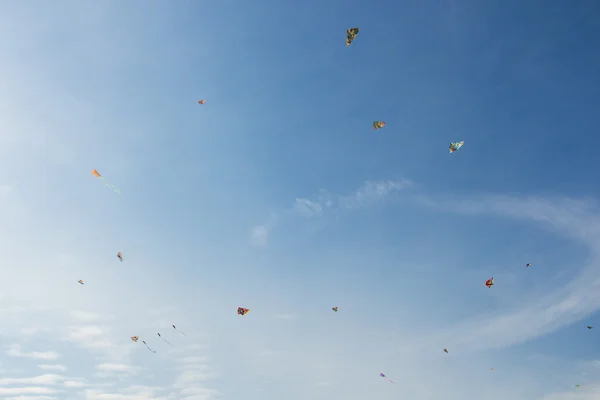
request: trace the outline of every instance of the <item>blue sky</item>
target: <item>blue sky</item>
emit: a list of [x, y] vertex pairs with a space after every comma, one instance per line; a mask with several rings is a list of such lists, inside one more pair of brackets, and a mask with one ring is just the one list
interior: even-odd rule
[[[0, 5], [0, 310], [0, 398], [8, 400], [76, 399], [91, 400], [365, 399], [530, 400], [591, 400], [600, 397], [600, 318], [600, 208], [597, 201], [597, 110], [600, 99], [598, 40], [600, 7], [596, 2], [466, 1], [441, 4], [433, 1], [305, 2], [106, 2], [95, 4], [67, 1], [51, 4], [28, 1]], [[119, 197], [91, 176], [94, 168], [123, 191]], [[346, 29], [357, 26], [362, 30], [349, 49], [344, 44]], [[148, 342], [156, 354], [128, 340], [133, 334]], [[466, 141], [456, 154], [447, 153], [450, 141]], [[387, 126], [374, 134], [372, 120], [386, 120]], [[235, 314], [238, 305], [252, 309], [244, 318]], [[488, 290], [483, 282], [493, 275], [497, 286]], [[380, 379], [380, 371], [397, 382], [394, 386]], [[186, 333], [185, 337], [169, 330], [172, 323]], [[157, 331], [174, 345], [161, 343]]]

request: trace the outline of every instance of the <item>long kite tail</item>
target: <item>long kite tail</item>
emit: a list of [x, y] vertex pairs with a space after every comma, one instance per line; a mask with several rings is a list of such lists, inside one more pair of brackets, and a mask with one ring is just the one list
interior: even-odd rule
[[186, 336], [185, 333], [182, 332], [176, 329], [174, 330], [176, 331], [183, 335], [184, 336]]
[[121, 194], [121, 191], [115, 186], [109, 183], [106, 183], [106, 180], [105, 183], [106, 187], [107, 187], [113, 190], [114, 191], [119, 195]]
[[164, 339], [160, 334], [161, 333], [157, 333], [158, 336], [166, 343], [172, 346], [172, 344]]
[[384, 377], [384, 379], [391, 383], [395, 384], [395, 382], [390, 379], [386, 377]]
[[154, 353], [156, 353], [156, 351], [151, 349], [144, 340], [142, 343], [146, 346], [148, 350]]

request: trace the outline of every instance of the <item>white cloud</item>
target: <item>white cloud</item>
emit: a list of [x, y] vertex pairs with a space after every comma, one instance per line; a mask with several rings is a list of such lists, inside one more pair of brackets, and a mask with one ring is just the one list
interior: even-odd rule
[[119, 372], [131, 372], [135, 369], [132, 366], [124, 364], [100, 364], [96, 366], [96, 368], [102, 371]]
[[18, 388], [0, 388], [0, 395], [8, 396], [11, 395], [39, 394], [53, 394], [61, 392], [61, 391], [54, 389], [50, 388], [38, 387], [22, 387]]
[[22, 352], [20, 344], [14, 344], [10, 345], [6, 353], [12, 357], [21, 357], [38, 359], [45, 360], [54, 360], [59, 358], [59, 354], [51, 351], [47, 352]]
[[42, 364], [37, 366], [42, 370], [53, 371], [59, 371], [63, 372], [67, 370], [67, 367], [63, 366], [65, 365], [57, 364]]
[[49, 374], [45, 374], [36, 377], [28, 378], [4, 378], [0, 379], [0, 385], [13, 385], [17, 384], [38, 385], [55, 385], [63, 382], [65, 379], [62, 375]]

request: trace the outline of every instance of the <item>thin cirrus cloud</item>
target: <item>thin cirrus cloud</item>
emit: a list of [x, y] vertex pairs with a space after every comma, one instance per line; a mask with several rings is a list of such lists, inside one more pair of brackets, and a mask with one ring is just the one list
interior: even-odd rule
[[273, 228], [291, 216], [298, 215], [302, 217], [309, 218], [324, 216], [330, 213], [355, 210], [366, 207], [379, 205], [392, 198], [399, 192], [414, 185], [412, 181], [406, 179], [397, 181], [389, 180], [367, 181], [353, 193], [349, 195], [340, 195], [332, 194], [325, 190], [321, 190], [315, 195], [305, 198], [296, 198], [292, 207], [284, 211], [278, 216], [272, 215], [268, 222], [264, 224], [254, 226], [251, 231], [251, 235], [250, 240], [253, 245], [260, 246], [265, 246], [268, 242], [270, 234]]
[[17, 344], [12, 344], [14, 345], [10, 345], [6, 353], [8, 356], [15, 357], [20, 357], [37, 359], [44, 360], [54, 360], [59, 358], [61, 356], [57, 353], [52, 351], [44, 352], [25, 352], [21, 351], [21, 345]]
[[534, 222], [552, 229], [588, 247], [590, 256], [587, 262], [577, 275], [568, 283], [562, 287], [541, 297], [533, 299], [515, 309], [495, 313], [494, 318], [483, 320], [479, 317], [465, 320], [450, 328], [435, 334], [441, 340], [442, 336], [449, 346], [472, 351], [506, 347], [542, 336], [583, 318], [600, 309], [600, 212], [595, 202], [565, 198], [561, 199], [523, 198], [504, 196], [480, 196], [468, 199], [417, 197], [417, 202], [423, 206], [439, 211], [473, 215], [490, 214]]

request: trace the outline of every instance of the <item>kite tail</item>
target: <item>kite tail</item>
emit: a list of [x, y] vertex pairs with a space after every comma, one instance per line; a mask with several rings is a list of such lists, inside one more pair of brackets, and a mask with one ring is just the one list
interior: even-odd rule
[[156, 353], [156, 351], [151, 349], [145, 342], [144, 343], [148, 350], [154, 353]]
[[175, 330], [184, 336], [186, 336], [185, 333], [182, 332], [176, 329]]
[[116, 193], [120, 195], [121, 193], [119, 189], [115, 186], [109, 183], [106, 183], [106, 187], [110, 188], [111, 189], [116, 192]]
[[172, 344], [164, 339], [164, 338], [161, 337], [162, 340], [166, 343], [172, 346]]

